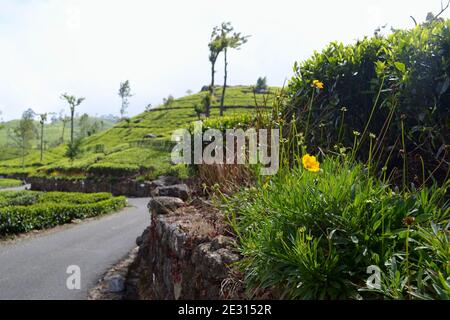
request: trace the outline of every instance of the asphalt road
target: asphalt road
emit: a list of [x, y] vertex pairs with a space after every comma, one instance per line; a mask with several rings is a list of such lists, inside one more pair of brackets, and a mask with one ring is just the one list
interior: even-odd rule
[[[132, 249], [136, 246], [135, 240], [151, 222], [147, 207], [149, 199], [145, 198], [129, 199], [129, 204], [133, 207], [127, 207], [123, 211], [88, 221], [79, 224], [63, 226], [35, 236], [12, 242], [0, 242], [0, 300], [18, 299], [22, 300], [35, 299], [39, 300], [54, 299], [62, 300], [75, 299], [86, 299], [88, 291], [93, 287], [101, 276], [113, 265], [122, 259]], [[70, 266], [79, 266], [81, 289], [68, 289], [66, 282], [69, 277], [73, 278], [77, 273], [68, 274], [66, 269]]]

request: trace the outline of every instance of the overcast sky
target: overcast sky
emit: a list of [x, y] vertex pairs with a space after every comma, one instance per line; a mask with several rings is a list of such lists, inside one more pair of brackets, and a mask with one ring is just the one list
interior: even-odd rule
[[[120, 102], [117, 92], [121, 81], [130, 80], [134, 96], [130, 102], [129, 115], [141, 113], [147, 104], [157, 105], [170, 94], [180, 98], [189, 89], [196, 92], [210, 80], [207, 44], [212, 28], [224, 21], [231, 21], [236, 30], [252, 36], [241, 51], [231, 52], [229, 59], [229, 81], [231, 85], [254, 84], [259, 76], [267, 76], [270, 85], [281, 86], [291, 75], [294, 61], [304, 59], [334, 40], [350, 43], [366, 35], [371, 35], [378, 26], [385, 24], [398, 28], [413, 27], [410, 15], [423, 22], [428, 11], [438, 12], [440, 8], [440, 0], [329, 0], [313, 1], [291, 0], [228, 0], [224, 1], [194, 0], [0, 0], [0, 109], [5, 120], [19, 117], [25, 108], [32, 108], [38, 112], [57, 111], [68, 108], [59, 97], [64, 92], [86, 97], [86, 101], [79, 107], [78, 112], [92, 114], [119, 114]], [[218, 64], [217, 80], [220, 84], [222, 75], [222, 56]], [[448, 11], [443, 17], [450, 17]]]

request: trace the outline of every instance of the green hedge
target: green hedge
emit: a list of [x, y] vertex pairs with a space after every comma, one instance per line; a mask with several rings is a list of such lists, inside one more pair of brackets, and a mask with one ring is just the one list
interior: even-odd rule
[[0, 179], [0, 189], [15, 187], [18, 187], [23, 185], [23, 182], [19, 180], [13, 179]]
[[100, 164], [95, 164], [91, 166], [87, 170], [89, 174], [93, 175], [104, 176], [110, 176], [119, 177], [134, 176], [139, 174], [141, 170], [140, 166], [127, 164], [109, 163], [102, 163]]
[[24, 167], [10, 166], [6, 166], [2, 165], [1, 167], [0, 165], [0, 175], [8, 176], [9, 175], [23, 175], [25, 176], [35, 171], [36, 169], [36, 167], [31, 167], [31, 166], [23, 168]]
[[22, 191], [5, 191], [0, 193], [0, 207], [11, 206], [27, 206], [35, 204], [49, 203], [84, 204], [94, 203], [110, 199], [113, 197], [111, 193], [80, 193], [58, 192], [52, 192]]
[[48, 202], [59, 203], [84, 204], [94, 203], [106, 200], [112, 199], [113, 197], [111, 193], [88, 193], [84, 194], [77, 193], [77, 196], [74, 196], [73, 194], [65, 192], [50, 192], [44, 193], [39, 197], [38, 203], [44, 203]]
[[36, 229], [44, 229], [71, 222], [75, 219], [81, 219], [93, 217], [120, 210], [127, 204], [125, 197], [113, 197], [108, 193], [90, 194], [51, 192], [46, 194], [37, 192], [30, 192], [15, 195], [11, 193], [5, 197], [0, 197], [0, 236], [26, 232]]
[[[203, 130], [212, 129], [217, 129], [223, 131], [227, 129], [235, 129], [240, 128], [245, 129], [248, 127], [252, 127], [256, 122], [256, 116], [248, 114], [241, 114], [243, 115], [225, 116], [218, 118], [208, 118], [203, 121]], [[191, 125], [190, 130], [193, 131], [193, 125]]]
[[36, 203], [41, 194], [42, 193], [31, 191], [4, 191], [0, 193], [0, 208], [8, 206], [19, 206], [17, 205], [23, 206], [32, 205]]
[[[403, 147], [401, 141], [403, 120], [404, 126], [406, 151], [408, 156], [408, 178], [412, 181], [418, 177], [422, 178], [422, 158], [427, 172], [433, 170], [441, 163], [441, 167], [435, 173], [435, 177], [444, 177], [448, 167], [440, 161], [446, 157], [447, 164], [450, 159], [444, 148], [450, 137], [448, 110], [450, 103], [450, 21], [437, 20], [424, 23], [410, 30], [398, 30], [385, 37], [378, 35], [360, 40], [355, 44], [345, 46], [341, 43], [331, 43], [321, 53], [317, 52], [309, 59], [294, 66], [295, 75], [289, 83], [289, 102], [284, 114], [286, 121], [296, 116], [300, 128], [304, 128], [305, 122], [308, 117], [309, 103], [312, 93], [311, 83], [317, 78], [325, 84], [325, 88], [315, 95], [306, 143], [315, 151], [316, 147], [329, 148], [340, 142], [348, 147], [353, 145], [354, 137], [353, 130], [363, 133], [371, 114], [373, 105], [376, 105], [365, 139], [359, 153], [360, 160], [367, 160], [369, 145], [368, 132], [376, 134], [380, 147], [380, 165], [382, 166], [392, 151], [389, 168], [403, 168]], [[384, 138], [382, 134], [384, 125], [387, 125]], [[387, 120], [392, 110], [392, 121]]]

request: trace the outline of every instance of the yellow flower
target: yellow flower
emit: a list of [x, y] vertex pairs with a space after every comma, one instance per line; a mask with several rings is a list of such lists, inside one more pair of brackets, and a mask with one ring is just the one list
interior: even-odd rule
[[320, 169], [320, 164], [317, 160], [315, 156], [312, 156], [308, 154], [307, 154], [302, 157], [302, 162], [305, 169], [312, 172], [318, 172]]
[[319, 89], [323, 89], [324, 87], [324, 83], [318, 80], [313, 80], [313, 87], [315, 87]]

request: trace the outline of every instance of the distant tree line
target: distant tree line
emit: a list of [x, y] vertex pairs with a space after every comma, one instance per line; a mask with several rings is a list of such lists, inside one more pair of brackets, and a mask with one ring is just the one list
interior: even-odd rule
[[[22, 167], [25, 167], [25, 159], [32, 147], [32, 141], [38, 139], [38, 148], [40, 152], [40, 161], [43, 162], [45, 149], [49, 142], [46, 138], [46, 126], [51, 116], [51, 123], [61, 122], [61, 138], [53, 143], [60, 144], [65, 143], [65, 138], [67, 126], [70, 122], [70, 140], [68, 143], [66, 155], [70, 158], [79, 153], [79, 147], [83, 138], [94, 134], [104, 129], [105, 124], [102, 119], [92, 119], [88, 114], [84, 114], [76, 118], [75, 113], [75, 108], [83, 102], [85, 98], [77, 98], [65, 94], [61, 97], [68, 102], [70, 107], [70, 116], [65, 116], [63, 109], [59, 114], [59, 118], [55, 112], [41, 113], [37, 113], [30, 108], [23, 112], [22, 116], [14, 128], [8, 128], [7, 137], [13, 147], [16, 147], [20, 153]], [[75, 135], [74, 126], [77, 118], [78, 132], [76, 137]], [[0, 129], [6, 127], [1, 124]]]
[[[90, 136], [104, 129], [105, 124], [103, 120], [96, 119], [93, 121], [86, 113], [78, 117], [78, 133], [75, 137], [75, 131], [76, 109], [85, 101], [85, 97], [77, 97], [64, 92], [60, 98], [68, 104], [70, 113], [68, 117], [62, 109], [58, 116], [55, 112], [41, 113], [36, 113], [30, 108], [24, 112], [16, 127], [8, 130], [7, 137], [12, 143], [16, 147], [20, 150], [21, 161], [23, 168], [25, 165], [25, 158], [31, 148], [32, 141], [37, 138], [39, 141], [38, 148], [40, 151], [40, 161], [42, 162], [44, 158], [45, 145], [49, 142], [45, 140], [45, 129], [50, 117], [52, 123], [60, 122], [62, 126], [60, 139], [55, 143], [60, 144], [66, 143], [65, 139], [67, 127], [70, 123], [70, 140], [68, 141], [65, 155], [72, 160], [80, 154], [81, 142], [83, 138]], [[120, 84], [118, 95], [121, 97], [120, 119], [125, 119], [126, 114], [129, 106], [129, 98], [132, 97], [131, 90], [130, 81], [126, 80]], [[114, 122], [118, 119], [110, 114], [109, 118]], [[35, 120], [39, 123], [39, 128], [37, 128]], [[4, 124], [0, 124], [0, 129], [4, 128]]]

